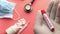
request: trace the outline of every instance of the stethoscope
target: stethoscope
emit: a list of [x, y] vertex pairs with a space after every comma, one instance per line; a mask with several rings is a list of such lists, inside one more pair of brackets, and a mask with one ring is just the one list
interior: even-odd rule
[[32, 0], [30, 3], [25, 5], [24, 8], [25, 12], [30, 13], [32, 10], [32, 5], [34, 1], [35, 0]]

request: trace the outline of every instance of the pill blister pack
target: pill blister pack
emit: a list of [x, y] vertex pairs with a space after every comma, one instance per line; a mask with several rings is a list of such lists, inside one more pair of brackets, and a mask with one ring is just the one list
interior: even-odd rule
[[[28, 24], [25, 19], [23, 18], [19, 20], [19, 19], [18, 22], [6, 29], [6, 32], [7, 34], [15, 34], [17, 32], [17, 34], [20, 34], [27, 27]], [[17, 31], [18, 31], [18, 32]]]

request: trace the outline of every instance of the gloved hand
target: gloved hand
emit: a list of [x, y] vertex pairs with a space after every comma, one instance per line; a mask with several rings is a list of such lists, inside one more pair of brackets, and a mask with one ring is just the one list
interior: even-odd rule
[[52, 22], [55, 29], [55, 31], [53, 32], [51, 32], [47, 25], [46, 24], [46, 23], [43, 18], [41, 12], [42, 11], [38, 11], [38, 12], [35, 25], [34, 28], [34, 34], [60, 34], [60, 3], [59, 5], [60, 0], [55, 0], [51, 1], [51, 2], [48, 7], [47, 10], [47, 14], [49, 18], [49, 20], [50, 18]]

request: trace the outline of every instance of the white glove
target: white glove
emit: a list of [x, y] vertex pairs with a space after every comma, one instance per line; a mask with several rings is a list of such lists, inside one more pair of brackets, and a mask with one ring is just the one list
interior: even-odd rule
[[59, 15], [60, 11], [60, 3], [59, 5], [60, 0], [55, 0], [51, 1], [51, 2], [48, 7], [47, 10], [47, 14], [51, 20], [55, 28], [55, 31], [53, 32], [51, 32], [47, 25], [46, 24], [46, 23], [43, 18], [41, 12], [39, 10], [38, 12], [35, 25], [34, 28], [34, 34], [60, 34], [60, 13]]

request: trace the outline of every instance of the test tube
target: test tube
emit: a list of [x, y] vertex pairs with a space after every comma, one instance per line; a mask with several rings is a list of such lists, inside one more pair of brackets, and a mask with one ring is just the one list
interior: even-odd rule
[[47, 15], [45, 10], [41, 10], [41, 12], [45, 21], [47, 24], [49, 28], [53, 33], [54, 31], [54, 27], [51, 21]]

